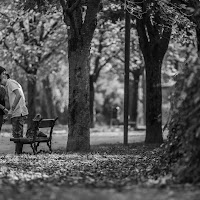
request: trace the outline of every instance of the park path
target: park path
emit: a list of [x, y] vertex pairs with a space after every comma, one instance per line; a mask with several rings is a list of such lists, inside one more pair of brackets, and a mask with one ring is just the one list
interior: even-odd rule
[[[116, 128], [114, 127], [110, 129], [111, 128], [99, 128], [91, 129], [91, 134], [90, 141], [91, 145], [108, 144], [124, 143], [123, 142], [123, 129], [121, 128]], [[14, 143], [9, 140], [11, 135], [10, 131], [4, 131], [4, 129], [0, 135], [0, 155], [5, 154], [10, 154], [14, 153]], [[55, 129], [53, 136], [52, 143], [52, 147], [54, 151], [54, 149], [65, 148], [67, 143], [67, 130], [65, 129]], [[139, 142], [143, 142], [145, 138], [145, 130], [141, 131], [129, 130], [128, 142], [131, 143]], [[32, 150], [29, 145], [24, 145], [24, 151], [27, 152], [32, 152]], [[41, 144], [39, 148], [43, 150], [48, 150], [46, 144]], [[164, 134], [164, 138], [166, 138], [166, 134]]]
[[132, 200], [130, 199], [139, 200], [199, 200], [200, 192], [197, 188], [193, 187], [187, 187], [167, 188], [147, 187], [140, 185], [131, 187], [131, 188], [119, 191], [115, 189], [96, 188], [86, 188], [74, 187], [56, 186], [48, 185], [41, 188], [33, 188], [30, 190], [24, 190], [22, 194], [21, 192], [5, 191], [4, 189], [0, 195], [0, 198], [4, 199], [17, 200], [37, 200], [41, 199], [46, 200], [77, 200]]
[[[138, 200], [191, 200], [198, 200], [200, 195], [200, 190], [190, 185], [186, 185], [170, 187], [169, 188], [166, 184], [163, 188], [159, 185], [154, 185], [153, 186], [151, 182], [150, 185], [142, 185], [140, 184], [132, 186], [128, 186], [122, 190], [111, 189], [101, 188], [92, 188], [56, 186], [51, 184], [44, 185], [43, 187], [35, 187], [30, 190], [26, 190], [14, 192], [12, 188], [7, 187], [2, 190], [0, 186], [0, 199], [8, 199], [21, 200], [32, 199], [36, 200], [40, 199], [65, 200], [65, 199], [70, 200], [127, 200], [131, 199]], [[95, 145], [109, 143], [123, 143], [123, 129], [102, 129], [100, 130], [91, 130], [91, 145]], [[4, 131], [4, 132], [0, 134], [0, 155], [5, 154], [14, 154], [14, 147], [13, 143], [9, 141], [10, 133]], [[53, 136], [53, 149], [62, 148], [66, 148], [67, 138], [67, 131], [60, 129], [61, 130], [56, 130]], [[137, 131], [129, 130], [129, 143], [138, 142], [144, 141], [145, 135], [145, 131]], [[33, 152], [29, 146], [30, 145], [25, 145], [24, 151], [29, 152]], [[42, 145], [45, 151], [47, 150], [46, 146]], [[166, 138], [166, 134], [164, 134], [164, 138]]]

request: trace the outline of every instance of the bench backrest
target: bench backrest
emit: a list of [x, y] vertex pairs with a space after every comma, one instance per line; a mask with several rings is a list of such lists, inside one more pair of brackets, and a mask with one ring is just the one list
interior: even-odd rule
[[43, 128], [53, 127], [54, 126], [56, 121], [58, 118], [57, 116], [55, 119], [41, 119], [43, 118], [37, 119], [33, 119], [34, 125], [34, 127]]
[[[52, 136], [53, 128], [57, 119], [59, 118], [57, 117], [54, 119], [41, 119], [43, 118], [39, 119], [34, 120], [36, 119], [33, 120], [33, 121], [35, 125], [34, 126], [35, 130], [38, 130], [40, 128], [50, 128], [50, 132], [48, 133], [50, 133], [49, 137], [51, 140]], [[34, 141], [36, 137], [36, 133], [34, 136]]]
[[39, 128], [44, 128], [53, 127], [55, 125], [55, 121], [57, 120], [54, 119], [42, 119], [39, 123]]

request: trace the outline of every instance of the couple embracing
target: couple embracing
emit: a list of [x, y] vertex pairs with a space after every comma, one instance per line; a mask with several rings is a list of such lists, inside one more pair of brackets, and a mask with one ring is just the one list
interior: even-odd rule
[[[28, 113], [28, 110], [26, 106], [25, 98], [21, 85], [16, 81], [12, 79], [10, 79], [8, 74], [6, 73], [6, 69], [0, 66], [0, 131], [4, 120], [5, 115], [6, 116], [10, 118], [11, 118], [12, 128], [13, 137], [17, 138], [19, 137], [23, 137], [23, 126], [27, 117]], [[18, 154], [22, 153], [23, 145], [21, 144], [16, 144], [15, 149], [15, 153]]]

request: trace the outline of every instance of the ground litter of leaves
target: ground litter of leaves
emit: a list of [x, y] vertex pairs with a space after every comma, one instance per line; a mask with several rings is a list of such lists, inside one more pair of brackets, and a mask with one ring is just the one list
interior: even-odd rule
[[[0, 199], [16, 199], [20, 199], [28, 197], [32, 199], [58, 199], [58, 194], [60, 199], [65, 198], [67, 193], [68, 199], [98, 199], [103, 199], [105, 194], [106, 199], [110, 199], [109, 195], [115, 199], [128, 199], [128, 193], [123, 197], [119, 198], [123, 191], [138, 188], [145, 190], [141, 194], [147, 192], [149, 187], [154, 187], [155, 192], [174, 184], [173, 178], [165, 162], [161, 159], [162, 155], [162, 149], [155, 145], [146, 146], [142, 144], [134, 144], [127, 146], [119, 144], [114, 145], [105, 145], [93, 146], [91, 152], [87, 153], [65, 153], [64, 150], [56, 150], [53, 154], [43, 153], [36, 155], [23, 154], [19, 156], [9, 154], [7, 155], [0, 156]], [[81, 190], [87, 194], [84, 198], [82, 195]], [[113, 193], [117, 195], [116, 190], [119, 195], [114, 198]], [[88, 191], [86, 192], [83, 188], [87, 188]], [[192, 191], [192, 195], [197, 194]], [[151, 194], [146, 196], [150, 198]], [[88, 188], [92, 189], [92, 193]], [[168, 195], [165, 199], [169, 199]], [[76, 192], [72, 193], [73, 189]]]

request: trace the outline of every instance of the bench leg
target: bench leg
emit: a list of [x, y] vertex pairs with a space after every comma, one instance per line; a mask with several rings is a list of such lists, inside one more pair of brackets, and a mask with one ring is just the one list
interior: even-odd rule
[[15, 154], [22, 154], [23, 146], [23, 144], [21, 143], [15, 143]]
[[40, 142], [36, 142], [38, 143], [35, 145], [36, 153], [37, 151], [38, 146], [39, 147]]
[[35, 148], [35, 144], [31, 144], [33, 143], [30, 144], [34, 154], [35, 156], [37, 153], [37, 149]]
[[48, 143], [47, 141], [47, 145], [49, 148], [50, 153], [52, 153], [51, 142], [50, 140]]

